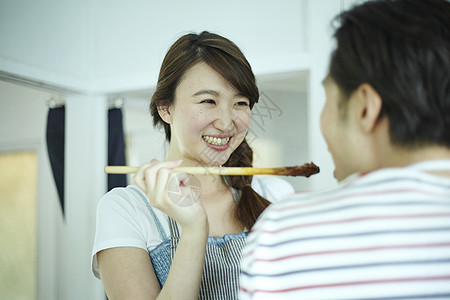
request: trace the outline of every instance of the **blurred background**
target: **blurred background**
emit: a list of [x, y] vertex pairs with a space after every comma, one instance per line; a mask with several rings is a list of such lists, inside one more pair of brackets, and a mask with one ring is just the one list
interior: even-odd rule
[[[138, 165], [153, 158], [164, 159], [167, 151], [162, 131], [152, 128], [148, 106], [163, 58], [170, 45], [183, 34], [206, 30], [221, 34], [235, 42], [242, 50], [253, 67], [261, 94], [260, 102], [254, 108], [249, 142], [255, 153], [254, 165], [271, 167], [298, 165], [312, 161], [321, 167], [321, 173], [310, 178], [285, 178], [299, 191], [333, 187], [336, 183], [332, 175], [334, 167], [320, 132], [319, 117], [325, 97], [320, 83], [326, 74], [330, 52], [333, 48], [331, 19], [341, 11], [359, 0], [291, 0], [275, 1], [263, 0], [231, 1], [71, 0], [0, 0], [0, 299], [106, 299], [100, 282], [90, 272], [91, 249], [95, 230], [95, 211], [98, 200], [108, 189], [108, 179], [103, 170], [112, 153], [108, 150], [111, 110], [121, 113], [114, 122], [123, 126], [124, 157], [127, 165]], [[52, 170], [53, 160], [57, 152], [62, 160], [59, 170]], [[48, 142], [54, 136], [59, 137], [59, 148]], [[55, 183], [60, 180], [59, 190]]]

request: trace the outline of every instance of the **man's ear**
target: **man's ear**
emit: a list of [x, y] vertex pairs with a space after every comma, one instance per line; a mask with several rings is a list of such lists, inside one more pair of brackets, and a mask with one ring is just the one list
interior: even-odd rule
[[159, 105], [158, 107], [157, 105], [158, 113], [163, 121], [168, 124], [172, 124], [173, 120], [170, 110], [170, 105]]
[[358, 96], [360, 103], [360, 123], [361, 127], [365, 132], [369, 132], [373, 131], [377, 124], [381, 112], [382, 104], [382, 99], [378, 93], [371, 85], [367, 83], [362, 83], [358, 88], [356, 92]]

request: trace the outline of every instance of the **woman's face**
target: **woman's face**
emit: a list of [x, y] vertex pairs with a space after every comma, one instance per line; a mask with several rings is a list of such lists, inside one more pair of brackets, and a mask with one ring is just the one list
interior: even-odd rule
[[171, 138], [168, 159], [183, 159], [185, 165], [208, 165], [219, 166], [226, 162], [234, 150], [238, 147], [245, 137], [250, 123], [250, 104], [249, 99], [241, 95], [218, 73], [205, 63], [201, 62], [188, 69], [175, 91], [175, 99], [165, 112], [160, 110], [163, 120], [171, 125]]

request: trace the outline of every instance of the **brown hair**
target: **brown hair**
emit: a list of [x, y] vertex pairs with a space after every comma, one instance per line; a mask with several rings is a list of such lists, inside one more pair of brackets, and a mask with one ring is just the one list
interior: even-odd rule
[[[188, 34], [181, 37], [171, 46], [162, 63], [156, 89], [151, 99], [150, 108], [154, 126], [163, 126], [167, 141], [170, 142], [171, 135], [170, 126], [162, 120], [158, 112], [158, 106], [166, 106], [173, 103], [176, 88], [188, 69], [200, 62], [206, 63], [218, 73], [243, 96], [249, 99], [251, 109], [259, 98], [259, 91], [257, 87], [255, 78], [250, 65], [241, 51], [233, 42], [219, 35], [205, 31], [199, 34]], [[250, 230], [258, 217], [270, 203], [269, 201], [259, 195], [251, 188], [252, 176], [232, 176], [229, 180], [231, 186], [241, 192], [241, 198], [236, 209], [236, 215], [241, 224]], [[232, 154], [224, 166], [252, 167], [253, 152], [245, 139]]]

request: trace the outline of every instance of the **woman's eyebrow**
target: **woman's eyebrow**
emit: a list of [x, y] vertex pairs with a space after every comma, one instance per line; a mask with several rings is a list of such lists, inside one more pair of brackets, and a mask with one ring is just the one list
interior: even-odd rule
[[206, 95], [204, 94], [209, 95], [218, 96], [219, 94], [219, 92], [212, 90], [201, 90], [197, 92], [192, 95], [193, 96], [197, 96]]
[[[213, 90], [208, 90], [204, 89], [206, 90], [201, 90], [193, 94], [192, 96], [196, 96], [207, 95], [216, 96], [216, 97], [220, 95], [220, 92]], [[234, 95], [235, 98], [242, 97], [246, 97], [241, 94], [243, 93], [239, 93], [239, 92]]]

